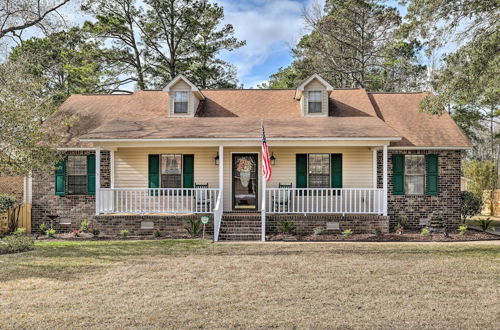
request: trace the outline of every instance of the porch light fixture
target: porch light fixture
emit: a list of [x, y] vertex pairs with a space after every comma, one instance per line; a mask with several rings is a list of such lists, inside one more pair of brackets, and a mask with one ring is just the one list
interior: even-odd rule
[[214, 157], [214, 161], [215, 165], [219, 165], [219, 154], [217, 151], [217, 155]]
[[270, 158], [271, 165], [275, 165], [276, 159], [273, 152], [272, 153], [272, 154]]

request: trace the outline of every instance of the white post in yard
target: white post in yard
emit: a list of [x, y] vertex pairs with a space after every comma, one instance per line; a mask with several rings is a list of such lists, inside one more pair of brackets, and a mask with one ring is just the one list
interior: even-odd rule
[[384, 145], [383, 148], [383, 195], [384, 193], [383, 202], [383, 215], [387, 217], [387, 210], [388, 206], [387, 204], [388, 198], [387, 193], [388, 195], [388, 167], [387, 163], [388, 159], [388, 149], [387, 145]]
[[95, 153], [95, 199], [96, 211], [96, 215], [99, 215], [100, 211], [100, 166], [101, 152], [101, 148], [97, 146]]

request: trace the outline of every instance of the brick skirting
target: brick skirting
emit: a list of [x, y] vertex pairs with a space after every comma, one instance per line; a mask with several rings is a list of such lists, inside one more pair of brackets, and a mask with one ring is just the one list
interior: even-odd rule
[[321, 227], [326, 230], [326, 224], [330, 222], [338, 223], [339, 230], [332, 230], [332, 232], [339, 232], [349, 228], [356, 233], [370, 233], [375, 230], [378, 230], [383, 233], [388, 233], [389, 229], [389, 217], [367, 214], [349, 214], [344, 216], [339, 214], [311, 214], [307, 215], [297, 214], [268, 214], [266, 220], [266, 234], [273, 234], [277, 233], [277, 223], [282, 220], [292, 220], [295, 225], [295, 234], [302, 235], [311, 235], [315, 227]]
[[[188, 234], [185, 228], [188, 224], [189, 220], [194, 218], [199, 219], [203, 216], [209, 216], [210, 220], [206, 227], [205, 233], [207, 238], [212, 238], [213, 232], [213, 216], [205, 214], [175, 215], [124, 215], [117, 214], [113, 215], [104, 215], [94, 216], [93, 221], [94, 228], [98, 228], [102, 235], [110, 236], [114, 236], [118, 235], [120, 231], [125, 229], [129, 231], [129, 235], [134, 236], [149, 236], [153, 235], [154, 230], [159, 230], [162, 236], [177, 237], [184, 237]], [[152, 222], [152, 227], [146, 228], [141, 228], [141, 225], [150, 225]]]

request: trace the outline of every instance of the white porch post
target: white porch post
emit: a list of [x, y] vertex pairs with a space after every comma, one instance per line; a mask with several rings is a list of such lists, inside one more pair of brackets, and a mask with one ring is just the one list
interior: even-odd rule
[[100, 211], [100, 172], [101, 148], [97, 146], [95, 153], [95, 160], [96, 164], [95, 173], [95, 197], [96, 215], [99, 215]]
[[383, 148], [383, 188], [384, 194], [383, 203], [384, 201], [383, 210], [383, 215], [387, 217], [387, 210], [388, 204], [387, 206], [388, 196], [388, 168], [387, 164], [388, 158], [388, 149], [387, 145], [384, 145]]
[[262, 184], [261, 211], [261, 240], [265, 242], [266, 226], [266, 183], [267, 183], [265, 178], [263, 174], [262, 176]]
[[221, 210], [224, 210], [223, 206], [224, 194], [223, 196], [224, 180], [224, 169], [223, 171], [224, 165], [224, 146], [220, 144], [219, 149], [219, 192], [221, 195], [221, 199], [220, 206]]
[[377, 189], [377, 149], [375, 148], [373, 148], [373, 154], [372, 165], [373, 183], [373, 188]]
[[115, 163], [114, 161], [115, 157], [114, 150], [111, 150], [110, 153], [110, 188], [113, 189], [115, 184]]

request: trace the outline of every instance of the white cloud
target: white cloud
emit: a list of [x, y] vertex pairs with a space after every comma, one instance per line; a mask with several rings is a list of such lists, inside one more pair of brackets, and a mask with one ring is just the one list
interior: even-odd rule
[[246, 85], [252, 86], [257, 81], [265, 81], [268, 77], [256, 77], [253, 72], [257, 66], [261, 65], [272, 56], [288, 51], [298, 40], [304, 31], [302, 16], [304, 8], [304, 3], [297, 0], [268, 0], [238, 1], [225, 0], [216, 2], [224, 7], [225, 17], [224, 22], [234, 25], [236, 37], [241, 40], [246, 40], [247, 44], [231, 53], [222, 55], [237, 67], [240, 81]]

